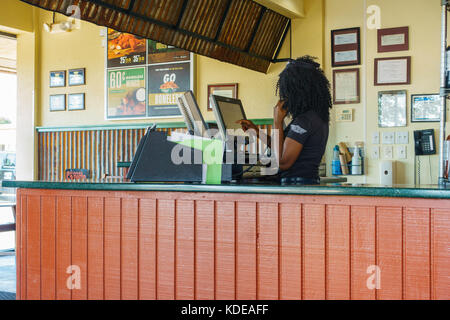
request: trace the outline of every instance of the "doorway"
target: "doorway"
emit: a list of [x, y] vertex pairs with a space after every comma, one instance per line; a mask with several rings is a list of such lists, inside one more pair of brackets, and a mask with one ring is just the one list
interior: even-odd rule
[[[17, 99], [17, 41], [16, 36], [0, 32], [0, 182], [4, 180], [15, 180], [16, 154], [16, 133]], [[0, 300], [6, 299], [15, 295], [16, 288], [15, 265], [15, 190], [13, 189], [0, 188]]]

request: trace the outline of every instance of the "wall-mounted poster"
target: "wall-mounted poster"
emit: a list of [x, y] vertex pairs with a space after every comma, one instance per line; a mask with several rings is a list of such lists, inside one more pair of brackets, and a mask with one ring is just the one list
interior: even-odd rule
[[148, 90], [149, 94], [148, 99], [148, 116], [153, 117], [176, 117], [181, 115], [177, 103], [178, 98], [187, 91], [191, 89], [191, 62], [185, 63], [174, 63], [159, 65], [148, 66]]
[[144, 66], [139, 68], [135, 68], [115, 70], [108, 70], [107, 91], [107, 118], [129, 118], [146, 117], [146, 100], [145, 77], [145, 70]]
[[168, 63], [182, 61], [190, 61], [190, 52], [171, 46], [166, 45], [152, 40], [148, 40], [148, 64], [164, 63]]
[[107, 67], [109, 68], [133, 66], [146, 64], [146, 39], [133, 35], [116, 31], [112, 29], [108, 29], [108, 47], [107, 60], [108, 58]]

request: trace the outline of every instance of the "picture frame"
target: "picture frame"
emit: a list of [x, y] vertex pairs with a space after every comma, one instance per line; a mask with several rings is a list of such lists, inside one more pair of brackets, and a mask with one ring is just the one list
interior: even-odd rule
[[75, 93], [73, 94], [69, 94], [68, 97], [68, 101], [67, 103], [69, 112], [70, 111], [85, 110], [85, 93]]
[[406, 56], [402, 57], [375, 58], [374, 62], [374, 86], [393, 85], [407, 85], [411, 84], [411, 56]]
[[378, 53], [390, 52], [401, 51], [409, 51], [409, 27], [405, 27], [390, 28], [380, 29], [377, 31], [378, 45]]
[[86, 85], [86, 69], [84, 68], [80, 68], [78, 69], [70, 69], [68, 72], [68, 85], [71, 86], [79, 86]]
[[208, 111], [213, 111], [212, 106], [210, 102], [210, 97], [211, 95], [215, 95], [236, 99], [238, 99], [238, 87], [239, 87], [238, 83], [230, 83], [226, 84], [212, 84], [208, 85], [207, 108]]
[[407, 110], [406, 106], [407, 102], [407, 90], [397, 90], [395, 91], [382, 91], [378, 93], [378, 125], [380, 128], [407, 127]]
[[65, 111], [66, 109], [66, 95], [64, 94], [57, 94], [55, 95], [50, 95], [49, 100], [49, 106], [50, 112]]
[[340, 104], [357, 104], [361, 102], [360, 93], [360, 72], [359, 68], [353, 68], [351, 69], [341, 69], [333, 70], [333, 104], [337, 105]]
[[411, 122], [440, 122], [441, 116], [441, 99], [440, 94], [415, 94], [411, 96]]
[[66, 71], [64, 70], [60, 70], [62, 71], [50, 71], [49, 82], [49, 87], [52, 88], [66, 87]]
[[333, 30], [331, 31], [332, 67], [359, 65], [361, 64], [360, 34], [360, 30], [359, 26], [354, 28], [350, 28]]

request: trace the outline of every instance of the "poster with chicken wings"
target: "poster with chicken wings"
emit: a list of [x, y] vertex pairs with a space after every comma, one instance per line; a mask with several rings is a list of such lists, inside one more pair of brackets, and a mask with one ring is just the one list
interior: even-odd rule
[[108, 29], [108, 65], [107, 63], [108, 68], [124, 67], [140, 65], [146, 65], [146, 39], [130, 34], [116, 31], [112, 29]]

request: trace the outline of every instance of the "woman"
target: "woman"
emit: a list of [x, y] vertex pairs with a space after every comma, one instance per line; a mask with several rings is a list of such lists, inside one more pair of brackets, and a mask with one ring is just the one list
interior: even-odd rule
[[[280, 75], [277, 85], [277, 90], [280, 100], [274, 109], [274, 129], [278, 131], [278, 140], [271, 143], [277, 143], [280, 156], [276, 156], [279, 162], [280, 174], [283, 183], [308, 184], [319, 184], [319, 167], [326, 148], [329, 132], [329, 119], [332, 106], [330, 90], [330, 84], [319, 64], [311, 56], [305, 56], [295, 60], [291, 60]], [[244, 130], [253, 129], [258, 132], [258, 128], [249, 120], [241, 120], [240, 122]], [[283, 128], [284, 120], [287, 116], [291, 116], [293, 120], [285, 129]]]

